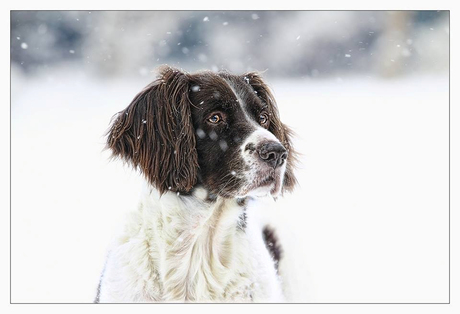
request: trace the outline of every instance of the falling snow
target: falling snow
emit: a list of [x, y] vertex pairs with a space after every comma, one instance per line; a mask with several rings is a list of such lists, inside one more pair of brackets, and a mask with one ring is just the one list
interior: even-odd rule
[[198, 137], [202, 139], [205, 138], [206, 134], [202, 129], [198, 128], [196, 131], [196, 135], [197, 133]]
[[220, 140], [219, 143], [219, 145], [222, 151], [226, 151], [228, 149], [228, 145], [226, 141], [224, 140]]
[[198, 57], [199, 61], [204, 62], [205, 62], [209, 59], [208, 58], [205, 54], [201, 53], [198, 55]]
[[215, 131], [214, 132], [213, 130], [209, 132], [209, 136], [213, 141], [214, 139], [214, 141], [218, 139], [218, 136]]
[[405, 48], [404, 48], [401, 53], [403, 55], [401, 56], [407, 57], [411, 56], [411, 53], [409, 49]]
[[147, 68], [143, 67], [139, 69], [139, 74], [142, 76], [147, 76], [149, 72]]

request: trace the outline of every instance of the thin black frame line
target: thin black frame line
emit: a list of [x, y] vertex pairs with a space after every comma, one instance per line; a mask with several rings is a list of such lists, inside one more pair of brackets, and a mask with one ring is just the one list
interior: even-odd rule
[[[205, 12], [228, 11], [232, 12], [267, 11], [297, 12], [314, 11], [384, 11], [388, 12], [395, 11], [448, 11], [449, 39], [449, 84], [448, 125], [448, 201], [448, 215], [449, 219], [448, 226], [448, 272], [449, 276], [448, 285], [448, 302], [438, 303], [242, 303], [245, 304], [330, 304], [422, 304], [451, 304], [451, 216], [451, 130], [451, 119], [450, 115], [451, 111], [451, 78], [450, 74], [451, 58], [451, 19], [450, 10], [423, 10], [10, 10], [10, 34], [11, 32], [12, 12], [22, 12], [45, 11], [59, 12], [74, 11], [108, 12], [129, 11], [144, 11], [148, 12], [161, 11], [178, 11]], [[9, 98], [10, 102], [10, 124], [9, 128], [10, 134], [10, 139], [9, 143], [10, 151], [10, 176], [9, 180], [10, 184], [10, 245], [10, 304], [33, 304], [37, 305], [42, 304], [95, 304], [93, 303], [13, 303], [12, 298], [12, 212], [12, 142], [11, 115], [12, 109], [12, 95], [11, 91], [12, 79], [12, 57], [10, 52], [10, 80], [9, 84], [10, 92]], [[158, 303], [161, 304], [215, 304], [213, 303]], [[106, 304], [153, 304], [151, 303], [103, 303]], [[238, 304], [236, 303], [217, 303], [220, 304]], [[12, 44], [11, 35], [10, 37], [10, 45]]]
[[450, 17], [450, 9], [422, 9], [418, 10], [416, 9], [408, 10], [410, 9], [392, 10], [376, 9], [372, 10], [366, 9], [345, 10], [333, 9], [329, 10], [327, 9], [297, 10], [293, 9], [287, 10], [265, 9], [244, 9], [240, 10], [232, 9], [228, 10], [222, 9], [221, 10], [217, 9], [213, 10], [209, 9], [198, 10], [184, 9], [180, 10], [168, 9], [148, 10], [138, 9], [116, 10], [105, 10], [101, 9], [89, 10], [80, 9], [72, 10], [47, 9], [39, 10], [19, 10], [10, 9], [10, 12], [70, 12], [68, 11], [75, 12], [139, 12], [204, 12], [310, 12], [308, 11], [317, 12], [345, 12], [349, 11], [368, 12], [391, 12], [414, 11], [425, 12], [434, 11], [432, 12], [448, 11]]
[[[12, 58], [11, 49], [9, 49], [10, 61], [10, 67], [9, 71], [10, 79], [9, 85], [10, 93], [9, 97], [10, 103], [10, 113], [9, 117], [10, 123], [9, 129], [10, 133], [10, 139], [9, 143], [10, 153], [10, 179], [9, 177], [10, 185], [10, 189], [9, 193], [10, 199], [10, 223], [9, 221], [10, 227], [9, 233], [10, 235], [10, 249], [9, 247], [10, 255], [10, 284], [9, 282], [10, 290], [10, 305], [12, 300], [12, 122], [11, 124], [12, 118], [12, 95], [11, 91], [12, 81]], [[12, 44], [12, 37], [11, 39], [12, 31], [11, 27], [12, 21], [12, 11], [10, 11], [10, 48]]]
[[65, 304], [72, 305], [87, 305], [91, 304], [100, 305], [116, 305], [120, 304], [129, 305], [150, 305], [148, 304], [159, 305], [163, 304], [178, 305], [209, 304], [213, 304], [220, 305], [218, 304], [233, 305], [243, 304], [254, 305], [261, 304], [288, 305], [292, 304], [293, 305], [348, 305], [368, 305], [372, 304], [377, 305], [440, 305], [449, 305], [450, 303], [394, 303], [338, 303], [295, 303], [291, 302], [287, 303], [264, 303], [260, 302], [246, 303], [235, 303], [213, 302], [209, 303], [191, 302], [174, 302], [172, 303], [168, 302], [164, 302], [154, 303], [156, 302], [148, 303], [143, 302], [141, 303], [93, 303], [89, 302], [81, 303], [43, 303], [26, 303], [22, 302], [20, 303], [10, 303], [13, 305], [61, 305]]
[[450, 167], [451, 149], [450, 144], [451, 140], [450, 119], [451, 121], [450, 114], [450, 99], [451, 95], [450, 74], [451, 44], [451, 32], [450, 21], [451, 23], [450, 15], [450, 11], [449, 9], [448, 14], [449, 22], [448, 20], [449, 28], [449, 117], [448, 121], [449, 137], [449, 154], [448, 158], [449, 162], [449, 196], [449, 224], [448, 228], [449, 232], [449, 305], [451, 301], [451, 249], [450, 251], [451, 245], [451, 223], [450, 219], [451, 209], [451, 174]]

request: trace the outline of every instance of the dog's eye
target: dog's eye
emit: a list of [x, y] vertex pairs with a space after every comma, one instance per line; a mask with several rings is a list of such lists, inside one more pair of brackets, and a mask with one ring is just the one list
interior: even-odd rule
[[260, 114], [259, 119], [259, 121], [261, 125], [264, 125], [268, 122], [268, 118], [267, 114], [263, 113], [264, 114]]
[[220, 114], [213, 114], [209, 119], [208, 117], [208, 122], [215, 124], [216, 124], [222, 121], [222, 118]]

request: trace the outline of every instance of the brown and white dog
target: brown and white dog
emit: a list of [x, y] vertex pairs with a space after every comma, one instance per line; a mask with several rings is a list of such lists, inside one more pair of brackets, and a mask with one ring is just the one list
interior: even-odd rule
[[142, 90], [126, 109], [118, 113], [108, 132], [107, 145], [115, 157], [119, 157], [141, 171], [147, 183], [137, 211], [133, 212], [123, 232], [113, 243], [100, 281], [96, 302], [283, 302], [283, 293], [277, 268], [281, 251], [272, 230], [248, 219], [246, 213], [250, 211], [251, 203], [266, 195], [276, 197], [285, 190], [292, 190], [296, 182], [293, 171], [295, 156], [290, 140], [290, 131], [280, 120], [274, 97], [260, 75], [253, 72], [242, 75], [204, 71], [191, 74], [166, 66], [159, 68], [159, 78]]

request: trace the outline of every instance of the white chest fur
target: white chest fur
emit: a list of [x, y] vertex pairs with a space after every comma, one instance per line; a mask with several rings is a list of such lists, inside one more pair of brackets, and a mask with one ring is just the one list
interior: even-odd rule
[[145, 192], [136, 212], [132, 213], [121, 235], [116, 238], [109, 253], [108, 258], [101, 280], [99, 302], [279, 302], [283, 300], [281, 287], [273, 262], [263, 242], [261, 226], [250, 214], [251, 206], [250, 202], [246, 205], [248, 214], [245, 228], [241, 228], [239, 218], [245, 208], [234, 199], [224, 199], [219, 197], [211, 202], [206, 200], [207, 194], [203, 188], [196, 188], [191, 196], [180, 196], [169, 192], [160, 197], [155, 190]]

